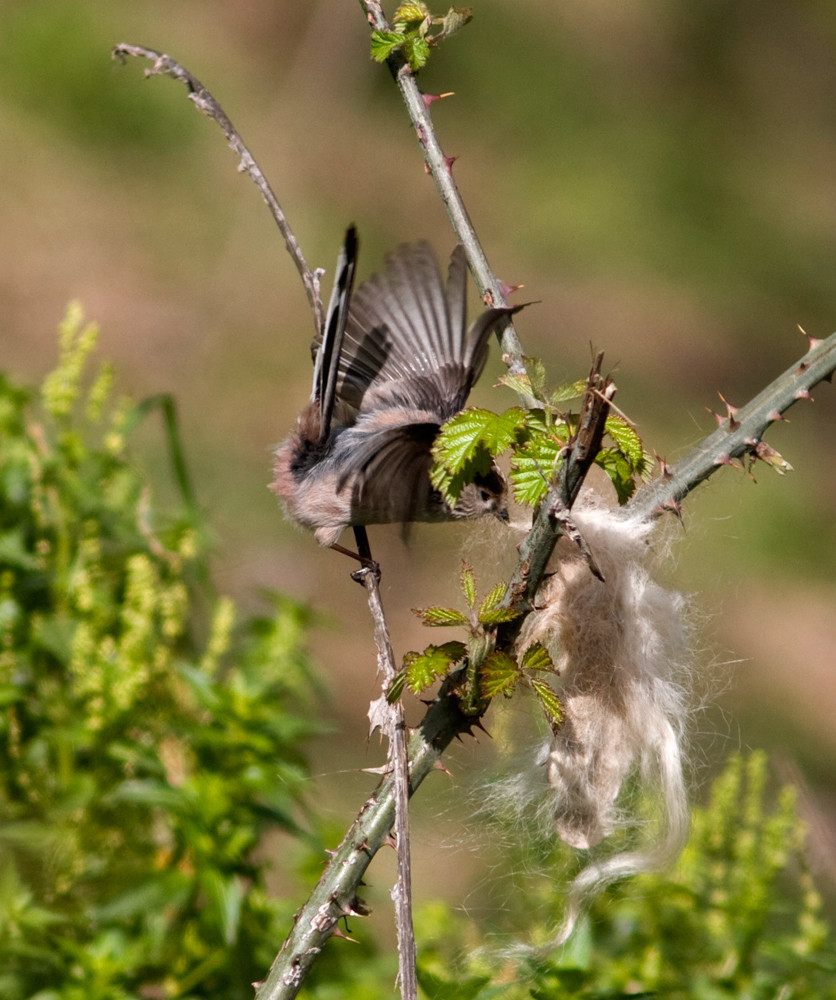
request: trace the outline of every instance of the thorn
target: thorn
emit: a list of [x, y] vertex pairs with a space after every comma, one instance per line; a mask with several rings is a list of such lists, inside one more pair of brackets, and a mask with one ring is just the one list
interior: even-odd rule
[[718, 395], [726, 407], [728, 423], [729, 423], [728, 431], [735, 431], [740, 425], [739, 421], [735, 418], [738, 411], [737, 407], [733, 406], [726, 400], [722, 394], [718, 392]]
[[809, 345], [809, 350], [812, 350], [818, 346], [823, 342], [821, 338], [816, 338], [809, 334], [799, 325], [797, 325], [798, 330], [808, 339]]
[[714, 463], [717, 466], [725, 465], [734, 468], [740, 468], [734, 462], [729, 455], [723, 455], [716, 459]]
[[789, 419], [784, 414], [777, 410], [776, 410], [769, 414], [767, 418], [770, 423], [781, 421], [789, 423]]
[[332, 931], [332, 935], [335, 937], [340, 938], [353, 943], [360, 943], [348, 934], [344, 932], [336, 925]]
[[433, 767], [434, 770], [439, 770], [448, 776], [448, 777], [452, 777], [451, 772], [445, 767], [440, 758], [434, 762]]
[[499, 287], [503, 298], [507, 300], [507, 297], [517, 291], [525, 287], [524, 284], [509, 285], [502, 281], [499, 281]]
[[395, 839], [390, 832], [387, 836], [383, 842], [383, 846], [388, 846], [397, 852], [397, 844]]
[[438, 95], [422, 94], [422, 98], [426, 108], [429, 108], [435, 101], [454, 96], [454, 92], [448, 92]]
[[680, 502], [674, 499], [668, 498], [660, 504], [658, 509], [662, 512], [668, 512], [674, 514], [681, 522], [682, 518], [682, 507]]
[[804, 387], [795, 392], [795, 399], [808, 399], [813, 402], [813, 398], [808, 388]]
[[452, 167], [453, 165], [459, 157], [457, 154], [453, 156], [445, 156], [443, 157], [446, 168], [452, 173]]
[[656, 454], [656, 459], [660, 469], [660, 475], [663, 480], [669, 480], [673, 478], [673, 474], [670, 466], [664, 458]]

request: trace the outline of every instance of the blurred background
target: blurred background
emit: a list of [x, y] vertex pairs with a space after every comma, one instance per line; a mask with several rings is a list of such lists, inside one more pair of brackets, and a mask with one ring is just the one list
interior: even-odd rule
[[[174, 80], [143, 78], [144, 62], [112, 63], [111, 46], [124, 41], [163, 50], [186, 65], [222, 103], [272, 183], [311, 266], [331, 270], [346, 224], [356, 222], [362, 238], [361, 277], [379, 267], [383, 253], [402, 241], [427, 237], [444, 257], [455, 242], [388, 71], [369, 60], [367, 26], [356, 0], [178, 1], [3, 0], [0, 11], [0, 366], [22, 380], [37, 380], [56, 362], [55, 326], [73, 297], [102, 328], [100, 354], [116, 361], [120, 387], [134, 396], [174, 393], [198, 491], [214, 536], [216, 584], [254, 609], [265, 587], [311, 602], [319, 618], [311, 643], [331, 691], [322, 711], [326, 732], [313, 750], [317, 798], [341, 829], [350, 819], [374, 780], [356, 770], [382, 761], [377, 741], [366, 743], [365, 709], [376, 691], [372, 642], [363, 591], [348, 579], [349, 565], [286, 522], [268, 490], [272, 447], [285, 436], [309, 392], [312, 322], [302, 287], [269, 214], [214, 124], [195, 112]], [[595, 0], [584, 2], [477, 0], [471, 25], [437, 51], [419, 80], [426, 93], [456, 93], [433, 107], [434, 121], [477, 229], [497, 274], [535, 301], [516, 325], [528, 353], [542, 357], [555, 384], [585, 376], [593, 347], [604, 350], [619, 387], [617, 403], [636, 424], [648, 447], [672, 462], [713, 429], [718, 392], [740, 405], [807, 350], [797, 325], [820, 338], [836, 328], [836, 7], [820, 0]], [[813, 864], [832, 899], [836, 877], [836, 392], [823, 385], [768, 436], [795, 470], [781, 478], [762, 465], [755, 478], [724, 468], [690, 500], [662, 575], [692, 598], [699, 630], [697, 672], [713, 706], [694, 718], [695, 785], [733, 749], [766, 746], [783, 772], [799, 782], [812, 832]], [[534, 715], [516, 707], [513, 721], [487, 718], [497, 740], [463, 745], [415, 806], [430, 832], [415, 840], [418, 893], [463, 897], [479, 856], [458, 850], [456, 798], [496, 748], [536, 739]], [[396, 529], [372, 529], [397, 654], [435, 639], [417, 624], [409, 608], [455, 599], [459, 555], [468, 526], [419, 526], [405, 548]], [[166, 475], [163, 434], [149, 423], [136, 444], [142, 461]], [[489, 388], [503, 367], [495, 356], [475, 398], [496, 410], [514, 403], [509, 390]], [[485, 590], [495, 579], [494, 556], [483, 557]]]

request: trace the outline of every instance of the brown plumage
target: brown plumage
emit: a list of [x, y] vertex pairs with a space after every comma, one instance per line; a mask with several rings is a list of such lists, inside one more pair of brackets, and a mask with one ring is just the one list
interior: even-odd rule
[[487, 359], [489, 335], [499, 319], [517, 310], [509, 308], [487, 309], [466, 329], [466, 262], [462, 246], [453, 250], [445, 289], [434, 254], [425, 242], [402, 246], [386, 257], [384, 274], [372, 276], [351, 295], [357, 247], [354, 229], [348, 230], [322, 339], [315, 340], [314, 383], [311, 398], [290, 435], [277, 449], [272, 487], [293, 519], [312, 530], [321, 545], [334, 545], [345, 527], [391, 522], [438, 521], [491, 514], [507, 519], [505, 479], [495, 466], [464, 489], [456, 506], [451, 508], [430, 484], [431, 448], [442, 423], [461, 410]]

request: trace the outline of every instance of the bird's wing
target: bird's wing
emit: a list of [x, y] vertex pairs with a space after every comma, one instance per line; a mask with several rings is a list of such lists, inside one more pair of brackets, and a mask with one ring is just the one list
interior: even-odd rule
[[350, 490], [352, 511], [362, 515], [361, 523], [391, 523], [436, 519], [441, 513], [439, 500], [429, 480], [429, 471], [432, 464], [431, 448], [439, 429], [439, 422], [431, 421], [395, 424], [361, 420], [341, 436], [337, 446], [341, 454], [335, 457], [341, 472], [336, 491]]
[[357, 240], [356, 229], [351, 225], [346, 233], [343, 247], [338, 258], [333, 289], [324, 325], [324, 332], [320, 342], [315, 341], [314, 375], [312, 393], [312, 399], [318, 401], [320, 409], [320, 423], [319, 438], [322, 443], [329, 438], [334, 407], [338, 392], [338, 379], [342, 347], [348, 318], [357, 258]]

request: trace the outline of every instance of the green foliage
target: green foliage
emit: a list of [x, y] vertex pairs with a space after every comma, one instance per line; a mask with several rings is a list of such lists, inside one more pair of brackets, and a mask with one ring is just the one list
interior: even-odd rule
[[531, 687], [551, 724], [558, 724], [562, 716], [559, 700], [553, 688], [543, 679], [530, 676], [532, 672], [557, 673], [551, 658], [541, 643], [534, 643], [523, 652], [518, 663], [509, 653], [495, 648], [496, 627], [519, 617], [520, 612], [507, 601], [508, 587], [504, 582], [496, 584], [482, 601], [478, 599], [475, 576], [471, 567], [463, 561], [460, 576], [460, 584], [468, 609], [468, 615], [452, 608], [435, 607], [413, 610], [423, 624], [432, 627], [464, 626], [469, 632], [467, 644], [453, 641], [440, 646], [430, 645], [421, 653], [411, 651], [405, 654], [402, 668], [387, 691], [390, 702], [398, 699], [406, 686], [418, 695], [436, 680], [455, 670], [461, 670], [459, 689], [464, 711], [474, 713], [484, 711], [489, 700], [501, 694], [509, 698], [523, 681]]
[[432, 47], [449, 37], [469, 22], [472, 17], [472, 9], [451, 7], [444, 16], [433, 16], [426, 5], [418, 0], [411, 0], [400, 5], [395, 12], [392, 27], [390, 31], [374, 30], [371, 36], [371, 58], [381, 63], [399, 52], [414, 72], [426, 64]]
[[[765, 790], [766, 760], [757, 752], [746, 759], [735, 755], [715, 782], [708, 806], [695, 810], [691, 839], [674, 874], [641, 876], [603, 894], [565, 947], [521, 954], [514, 944], [522, 937], [541, 945], [548, 940], [561, 917], [561, 887], [569, 850], [561, 845], [550, 849], [538, 833], [520, 831], [518, 815], [506, 835], [513, 846], [505, 860], [531, 873], [525, 885], [518, 886], [512, 928], [469, 924], [451, 910], [433, 903], [417, 915], [421, 985], [429, 998], [467, 996], [477, 1000], [550, 1000], [662, 996], [680, 1000], [789, 997], [805, 1000], [836, 998], [836, 939], [821, 915], [821, 902], [804, 864], [804, 826], [795, 814], [793, 789], [782, 788], [771, 805]], [[532, 859], [539, 855], [546, 870], [531, 871]]]
[[[510, 483], [517, 503], [534, 507], [544, 498], [558, 471], [565, 449], [572, 437], [577, 424], [577, 415], [560, 409], [560, 404], [584, 395], [586, 383], [579, 381], [547, 391], [545, 367], [538, 358], [525, 358], [526, 372], [503, 375], [499, 381], [522, 397], [529, 409], [514, 407], [501, 414], [478, 408], [465, 409], [445, 423], [433, 445], [434, 466], [431, 471], [432, 484], [452, 507], [456, 504], [464, 486], [490, 469], [494, 458], [507, 450], [511, 451]], [[612, 413], [606, 420], [605, 430], [611, 444], [603, 446], [595, 461], [609, 476], [616, 490], [619, 503], [625, 503], [635, 491], [636, 479], [648, 476], [651, 462], [637, 433], [624, 417]]]
[[308, 690], [304, 637], [308, 614], [285, 598], [273, 597], [269, 615], [238, 622], [234, 603], [207, 590], [204, 546], [182, 467], [178, 472], [185, 510], [165, 520], [155, 508], [150, 488], [126, 451], [126, 433], [137, 413], [129, 401], [112, 399], [113, 372], [105, 365], [89, 381], [85, 375], [97, 335], [73, 306], [61, 326], [59, 366], [44, 380], [39, 400], [0, 376], [0, 995], [6, 1000], [87, 1000], [144, 997], [250, 997], [250, 982], [265, 972], [291, 916], [265, 890], [266, 863], [253, 853], [270, 829], [297, 835], [305, 767], [298, 748], [312, 729], [302, 713], [289, 710]]

